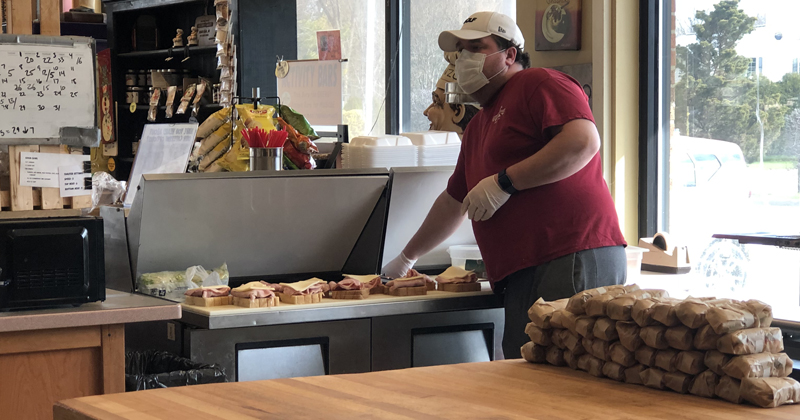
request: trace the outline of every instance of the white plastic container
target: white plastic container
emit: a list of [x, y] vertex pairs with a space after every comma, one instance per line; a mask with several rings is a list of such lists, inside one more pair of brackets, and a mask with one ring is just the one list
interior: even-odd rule
[[431, 131], [404, 133], [400, 135], [407, 137], [418, 150], [418, 166], [451, 166], [456, 165], [461, 146], [461, 140], [456, 132], [438, 131]]
[[479, 249], [477, 245], [458, 245], [456, 246], [450, 246], [447, 251], [451, 258], [451, 265], [456, 267], [465, 268], [466, 260], [483, 260]]
[[362, 136], [353, 138], [349, 144], [344, 144], [342, 152], [342, 167], [347, 168], [413, 167], [417, 165], [417, 148], [406, 136], [387, 135], [383, 136]]
[[640, 276], [641, 272], [641, 266], [644, 252], [649, 252], [649, 249], [629, 245], [625, 248], [627, 260], [627, 283], [630, 284], [632, 279], [636, 279]]

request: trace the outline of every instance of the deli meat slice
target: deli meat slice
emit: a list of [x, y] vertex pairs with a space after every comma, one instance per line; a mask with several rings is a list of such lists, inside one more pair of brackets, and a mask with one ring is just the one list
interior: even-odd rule
[[436, 277], [436, 281], [443, 284], [454, 283], [472, 283], [477, 282], [477, 275], [472, 271], [464, 270], [459, 267], [451, 266], [446, 270], [438, 276]]
[[390, 281], [386, 283], [386, 288], [387, 286], [391, 292], [399, 288], [426, 286], [426, 280], [421, 276], [416, 277], [412, 277], [397, 279]]
[[292, 283], [283, 283], [279, 284], [283, 287], [282, 293], [289, 295], [309, 295], [323, 292], [323, 286], [326, 283], [322, 280], [317, 278], [313, 278], [308, 280]]
[[250, 282], [231, 290], [230, 294], [235, 297], [253, 300], [263, 298], [270, 298], [275, 296], [272, 288], [261, 282]]
[[227, 286], [210, 286], [208, 287], [203, 287], [192, 289], [187, 290], [185, 293], [186, 296], [200, 297], [204, 298], [219, 297], [229, 296], [231, 288]]
[[343, 282], [348, 282], [353, 280], [361, 284], [360, 288], [353, 288], [331, 289], [334, 290], [350, 290], [371, 289], [376, 287], [382, 284], [381, 279], [379, 275], [357, 275], [345, 274], [343, 280], [338, 283], [341, 287]]

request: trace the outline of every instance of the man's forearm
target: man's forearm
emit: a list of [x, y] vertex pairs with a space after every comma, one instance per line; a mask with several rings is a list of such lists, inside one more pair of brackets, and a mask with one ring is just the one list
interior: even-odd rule
[[584, 167], [596, 154], [600, 146], [600, 140], [594, 124], [587, 120], [573, 120], [563, 126], [562, 130], [546, 145], [540, 151], [520, 162], [507, 168], [507, 173], [517, 191], [557, 182], [574, 174]]
[[453, 234], [460, 226], [466, 217], [461, 211], [461, 203], [454, 199], [445, 190], [435, 201], [422, 225], [403, 250], [403, 254], [410, 259], [415, 260], [429, 252]]

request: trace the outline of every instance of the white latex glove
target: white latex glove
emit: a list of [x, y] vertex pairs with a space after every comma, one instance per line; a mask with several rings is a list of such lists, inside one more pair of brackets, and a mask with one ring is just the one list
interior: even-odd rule
[[467, 212], [469, 218], [474, 221], [485, 221], [492, 217], [497, 210], [509, 199], [511, 195], [501, 189], [495, 175], [493, 175], [483, 179], [467, 194], [462, 203], [461, 210], [462, 214]]
[[404, 253], [401, 252], [401, 254], [391, 261], [385, 265], [382, 269], [383, 274], [387, 277], [395, 279], [404, 277], [408, 271], [408, 270], [412, 268], [416, 261], [407, 258]]

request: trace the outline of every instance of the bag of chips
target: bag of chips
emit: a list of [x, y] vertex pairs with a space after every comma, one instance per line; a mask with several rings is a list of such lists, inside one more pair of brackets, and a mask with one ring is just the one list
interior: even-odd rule
[[538, 327], [544, 329], [554, 328], [550, 325], [550, 320], [556, 310], [564, 309], [569, 299], [563, 299], [555, 301], [549, 302], [544, 301], [544, 299], [540, 298], [528, 309], [528, 315], [531, 321]]
[[532, 342], [528, 342], [521, 347], [521, 355], [523, 359], [531, 363], [542, 363], [546, 362], [546, 355], [547, 349], [543, 346], [537, 345]]
[[780, 328], [774, 328], [757, 328], [740, 330], [723, 336], [717, 341], [717, 346], [718, 350], [724, 353], [737, 355], [761, 353], [763, 352], [774, 353], [779, 353], [784, 350], [783, 339]]
[[800, 384], [794, 378], [747, 378], [742, 380], [740, 390], [741, 398], [757, 406], [765, 408], [775, 407], [786, 404], [795, 404], [800, 402]]

